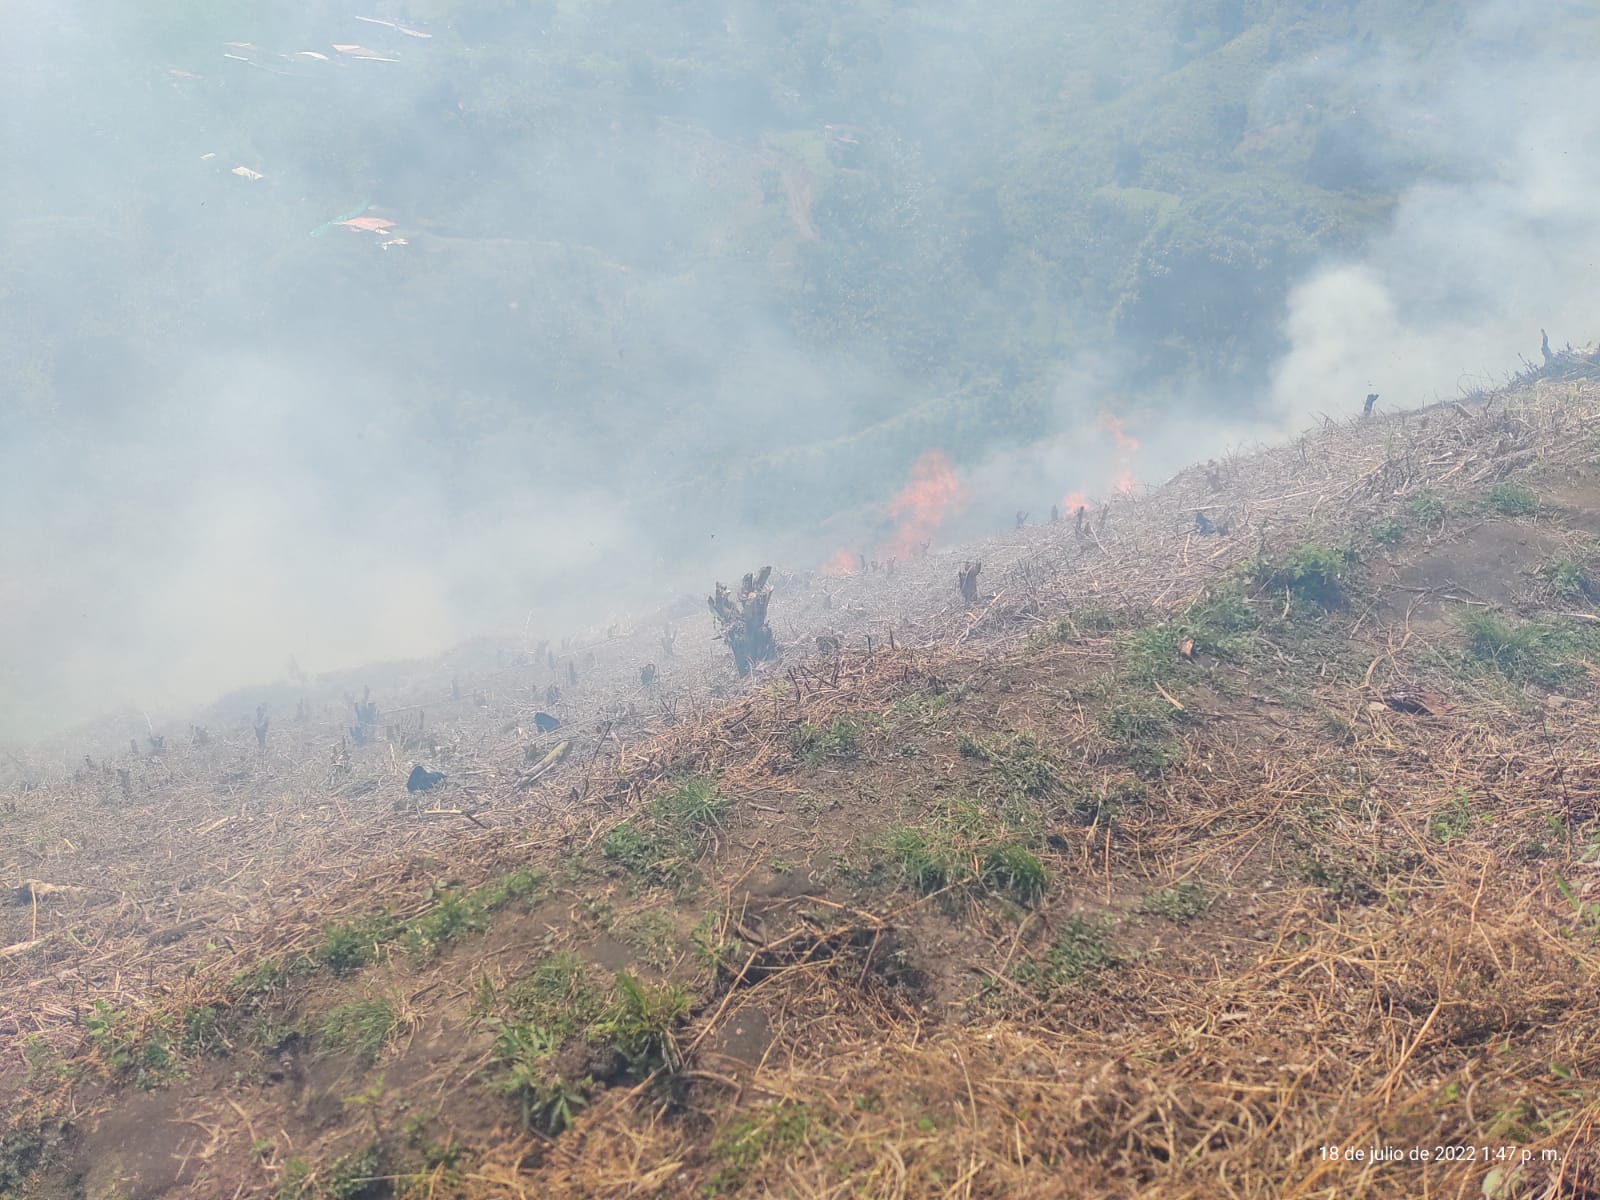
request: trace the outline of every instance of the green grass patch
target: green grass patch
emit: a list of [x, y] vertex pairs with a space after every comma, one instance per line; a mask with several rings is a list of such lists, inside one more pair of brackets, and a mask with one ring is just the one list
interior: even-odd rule
[[1040, 960], [1028, 959], [1015, 964], [1011, 973], [1013, 980], [1032, 990], [1041, 1000], [1049, 1001], [1064, 990], [1088, 985], [1099, 973], [1122, 965], [1124, 961], [1115, 950], [1109, 931], [1103, 924], [1078, 917], [1072, 917], [1063, 922], [1060, 932]]
[[463, 892], [430, 889], [431, 907], [406, 923], [396, 919], [387, 909], [352, 921], [333, 923], [325, 928], [322, 941], [312, 955], [313, 960], [337, 976], [346, 977], [376, 962], [387, 946], [401, 941], [414, 957], [426, 958], [461, 936], [486, 930], [490, 915], [511, 904], [541, 895], [547, 879], [543, 872], [531, 869], [520, 869]]
[[1391, 548], [1399, 544], [1403, 538], [1404, 532], [1404, 523], [1397, 518], [1388, 518], [1374, 524], [1369, 533], [1369, 537], [1374, 544], [1385, 548]]
[[1233, 662], [1248, 656], [1253, 645], [1251, 636], [1261, 624], [1242, 588], [1237, 582], [1211, 589], [1206, 596], [1178, 617], [1127, 634], [1118, 644], [1119, 664], [1125, 677], [1139, 681], [1167, 681], [1179, 675], [1186, 665], [1185, 644], [1190, 655], [1203, 654]]
[[1006, 894], [1025, 905], [1036, 904], [1044, 895], [1048, 886], [1047, 875], [1038, 857], [1022, 846], [1012, 843], [1005, 843], [986, 847], [981, 857], [979, 876], [984, 886], [994, 892]]
[[43, 1122], [20, 1122], [0, 1137], [0, 1196], [20, 1198], [31, 1194], [23, 1190], [35, 1173], [46, 1168], [60, 1147], [63, 1131], [61, 1127]]
[[313, 954], [314, 959], [337, 976], [347, 976], [375, 962], [385, 944], [396, 939], [404, 932], [405, 926], [385, 910], [353, 921], [335, 923], [325, 927], [323, 939]]
[[1049, 888], [1046, 872], [1036, 855], [997, 820], [991, 819], [974, 799], [960, 798], [948, 802], [937, 816], [924, 824], [891, 830], [885, 838], [882, 852], [901, 885], [925, 895], [953, 888], [970, 888], [986, 893], [1006, 896], [1023, 905], [1035, 904]]
[[89, 1044], [109, 1074], [115, 1077], [130, 1077], [142, 1088], [152, 1088], [170, 1080], [178, 1069], [170, 1018], [157, 1016], [141, 1021], [101, 999], [96, 999], [84, 1023]]
[[1488, 667], [1514, 681], [1554, 687], [1583, 675], [1583, 660], [1600, 652], [1600, 633], [1587, 629], [1580, 631], [1538, 621], [1513, 624], [1486, 610], [1474, 609], [1463, 621], [1463, 630], [1468, 660]]
[[1458, 840], [1470, 831], [1475, 821], [1469, 797], [1465, 792], [1459, 791], [1449, 804], [1434, 814], [1429, 825], [1431, 835], [1436, 841], [1447, 842]]
[[563, 1132], [586, 1104], [593, 1084], [589, 1079], [565, 1079], [558, 1071], [554, 1060], [563, 1040], [545, 1026], [532, 1021], [495, 1021], [496, 1039], [490, 1056], [500, 1072], [495, 1085], [500, 1092], [513, 1098], [520, 1105], [524, 1130], [536, 1130], [552, 1136]]
[[584, 961], [571, 951], [556, 951], [547, 956], [532, 972], [510, 984], [505, 991], [504, 1001], [508, 1009], [518, 1020], [532, 1022], [550, 1031], [559, 1040], [564, 1040], [581, 1032], [600, 1015], [605, 1003], [603, 991], [591, 980]]
[[319, 1031], [322, 1042], [330, 1048], [352, 1050], [359, 1063], [366, 1067], [375, 1063], [384, 1046], [399, 1030], [399, 1021], [391, 1004], [381, 998], [348, 1002], [331, 1010], [324, 1019]]
[[1449, 514], [1450, 508], [1443, 496], [1431, 490], [1423, 490], [1411, 497], [1407, 503], [1407, 508], [1413, 518], [1426, 527], [1437, 528], [1441, 525]]
[[1181, 924], [1194, 920], [1208, 910], [1214, 902], [1214, 898], [1204, 887], [1189, 881], [1184, 881], [1167, 888], [1151, 892], [1144, 898], [1139, 907], [1142, 912], [1168, 919]]
[[689, 995], [674, 984], [649, 984], [628, 973], [618, 973], [609, 997], [593, 984], [581, 959], [569, 952], [553, 953], [530, 975], [505, 990], [505, 1016], [489, 1016], [486, 1022], [496, 1035], [490, 1056], [494, 1069], [491, 1086], [519, 1103], [525, 1128], [551, 1135], [562, 1133], [588, 1101], [595, 1085], [590, 1076], [571, 1077], [562, 1073], [560, 1054], [576, 1042], [612, 1052], [633, 1078], [641, 1080], [660, 1070], [675, 1071], [680, 1064], [673, 1033], [689, 1009]]
[[621, 1055], [634, 1076], [641, 1079], [659, 1070], [676, 1070], [680, 1063], [673, 1030], [688, 1011], [689, 997], [684, 990], [670, 983], [649, 984], [626, 972], [617, 975], [614, 999], [592, 1028], [592, 1036], [609, 1045]]
[[708, 839], [724, 821], [730, 802], [716, 793], [713, 781], [702, 776], [687, 780], [651, 803], [642, 813], [618, 825], [602, 840], [601, 851], [604, 858], [645, 884], [680, 885], [691, 875], [693, 865]]
[[1257, 561], [1249, 566], [1250, 577], [1257, 586], [1270, 591], [1288, 591], [1292, 597], [1326, 611], [1343, 606], [1355, 559], [1354, 553], [1348, 548], [1303, 544], [1282, 559]]
[[1106, 608], [1092, 605], [1072, 609], [1051, 627], [1051, 639], [1058, 642], [1069, 642], [1082, 637], [1102, 636], [1128, 627], [1138, 619], [1136, 614], [1125, 614]]
[[711, 971], [716, 979], [729, 978], [742, 966], [747, 956], [747, 949], [739, 939], [728, 937], [728, 920], [716, 913], [707, 911], [692, 929], [690, 936], [696, 960]]
[[821, 1127], [819, 1114], [809, 1106], [788, 1101], [778, 1101], [755, 1113], [740, 1116], [729, 1122], [712, 1137], [710, 1154], [719, 1166], [704, 1190], [707, 1196], [721, 1196], [737, 1192], [747, 1184], [762, 1162], [770, 1156], [793, 1154], [824, 1131]]
[[1055, 786], [1059, 779], [1059, 770], [1040, 737], [1024, 732], [985, 748], [984, 759], [999, 776], [1009, 791], [1032, 797], [1042, 797]]
[[1112, 706], [1102, 720], [1103, 733], [1119, 748], [1125, 748], [1167, 736], [1175, 719], [1176, 711], [1170, 704], [1132, 701], [1125, 700]]
[[1569, 600], [1581, 599], [1592, 602], [1600, 597], [1600, 593], [1585, 564], [1575, 559], [1557, 559], [1543, 565], [1539, 570], [1539, 576], [1556, 596]]
[[827, 726], [818, 726], [809, 722], [801, 724], [792, 731], [790, 737], [790, 748], [795, 757], [807, 765], [813, 767], [828, 761], [852, 760], [860, 755], [862, 740], [862, 726], [845, 716], [838, 716]]
[[1501, 515], [1508, 516], [1533, 515], [1537, 513], [1539, 505], [1537, 496], [1531, 489], [1519, 484], [1503, 481], [1492, 486], [1485, 495], [1485, 502], [1488, 508]]
[[892, 703], [890, 711], [892, 716], [902, 721], [927, 721], [937, 716], [953, 703], [953, 698], [948, 691], [921, 690], [899, 697]]

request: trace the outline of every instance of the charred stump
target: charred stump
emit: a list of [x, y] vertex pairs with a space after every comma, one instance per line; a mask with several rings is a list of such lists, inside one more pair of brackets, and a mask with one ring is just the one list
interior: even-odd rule
[[772, 590], [766, 586], [772, 568], [766, 565], [757, 575], [745, 574], [736, 600], [723, 583], [717, 583], [715, 594], [708, 598], [708, 605], [721, 628], [721, 637], [733, 653], [736, 668], [741, 676], [747, 676], [757, 663], [775, 660], [778, 656], [776, 640], [766, 618]]
[[977, 583], [982, 564], [978, 562], [967, 562], [958, 574], [958, 586], [964, 602], [970, 604], [977, 601]]

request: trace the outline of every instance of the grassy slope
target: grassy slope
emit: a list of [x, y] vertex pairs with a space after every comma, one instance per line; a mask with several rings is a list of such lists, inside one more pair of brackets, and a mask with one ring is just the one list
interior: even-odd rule
[[[1590, 882], [1600, 851], [1592, 601], [1600, 592], [1600, 448], [1558, 414], [1527, 412], [1496, 428], [1545, 430], [1558, 462], [1512, 451], [1502, 480], [1490, 431], [1444, 484], [1419, 486], [1396, 448], [1377, 504], [1356, 527], [1335, 502], [1182, 605], [1080, 603], [1015, 617], [1014, 636], [844, 654], [645, 738], [587, 784], [572, 818], [400, 872], [347, 864], [360, 886], [305, 889], [274, 928], [236, 930], [227, 964], [149, 989], [146, 1003], [79, 1007], [77, 1030], [37, 1013], [4, 1078], [20, 1088], [0, 1161], [0, 1195], [337, 1197], [566, 1195], [1187, 1196], [1590, 1195], [1600, 1181], [1592, 1124], [1600, 1113], [1600, 910]], [[1479, 1161], [1328, 1162], [1322, 1146], [1479, 1147]], [[87, 981], [141, 969], [137, 957], [75, 965]], [[2, 969], [49, 975], [23, 952]]]

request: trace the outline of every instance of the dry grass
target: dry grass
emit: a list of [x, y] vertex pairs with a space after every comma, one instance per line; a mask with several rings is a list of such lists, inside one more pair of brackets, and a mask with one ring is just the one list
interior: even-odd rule
[[[322, 1131], [264, 1081], [231, 1092], [198, 1056], [165, 1088], [148, 1094], [30, 1068], [42, 1045], [85, 1068], [100, 1065], [80, 1022], [97, 997], [147, 1031], [198, 1004], [237, 1004], [234, 973], [313, 952], [329, 925], [385, 909], [401, 924], [435, 910], [440, 879], [460, 890], [534, 863], [566, 883], [435, 961], [383, 960], [369, 969], [404, 1006], [404, 1044], [388, 1053], [389, 1089], [457, 1128], [470, 1152], [414, 1195], [601, 1197], [615, 1195], [1316, 1197], [1600, 1195], [1600, 894], [1600, 724], [1590, 666], [1554, 696], [1463, 663], [1458, 630], [1375, 569], [1349, 606], [1296, 626], [1292, 598], [1256, 588], [1249, 602], [1263, 620], [1249, 662], [1204, 655], [1127, 670], [1129, 636], [1097, 618], [1055, 633], [1063, 612], [1183, 613], [1248, 561], [1354, 537], [1425, 490], [1465, 501], [1513, 472], [1586, 472], [1595, 460], [1600, 388], [1576, 382], [1395, 419], [1327, 425], [1298, 444], [1221, 463], [1219, 491], [1198, 468], [1146, 498], [1114, 502], [1105, 526], [1025, 528], [979, 549], [992, 595], [961, 609], [950, 555], [838, 581], [782, 577], [773, 615], [790, 646], [828, 631], [846, 643], [843, 655], [795, 653], [747, 690], [709, 696], [721, 659], [688, 650], [653, 689], [636, 681], [654, 629], [605, 641], [561, 732], [536, 736], [525, 722], [565, 663], [508, 666], [473, 683], [492, 703], [430, 701], [440, 740], [339, 749], [337, 713], [282, 730], [263, 757], [245, 727], [155, 756], [89, 769], [12, 793], [0, 854], [0, 878], [45, 882], [2, 911], [0, 1086], [19, 1088], [13, 1120], [74, 1105], [89, 1146], [116, 1105], [174, 1125], [172, 1196], [269, 1195], [288, 1155], [348, 1148], [365, 1135], [358, 1111]], [[678, 1076], [599, 1085], [570, 1131], [552, 1140], [522, 1133], [504, 1112], [483, 1115], [485, 1043], [468, 1014], [473, 977], [505, 980], [557, 945], [604, 960], [596, 908], [715, 916], [718, 939], [736, 948], [715, 972], [696, 967], [686, 945], [658, 974], [696, 987]], [[1048, 818], [1050, 891], [1028, 912], [958, 888], [934, 896], [821, 868], [957, 788], [997, 812], [1015, 781], [956, 750], [958, 732], [993, 738], [1035, 731], [1060, 770], [1037, 801]], [[606, 873], [604, 839], [693, 772], [736, 803], [690, 845], [700, 883], [677, 894]], [[1083, 823], [1070, 818], [1069, 789], [1129, 785], [1128, 751], [1106, 714], [1117, 704], [1149, 706], [1183, 743], [1183, 761], [1147, 772], [1136, 801]], [[1080, 918], [1102, 923], [1116, 962], [1038, 982], [1054, 942]], [[325, 1013], [371, 991], [372, 980], [313, 976], [283, 989], [283, 1014]], [[793, 732], [845, 718], [863, 728], [859, 762], [797, 757]], [[1142, 896], [1182, 881], [1199, 881], [1217, 901], [1184, 926], [1143, 911]], [[455, 777], [448, 798], [398, 810], [407, 759], [424, 754]], [[1506, 1147], [1516, 1161], [1419, 1161], [1412, 1149]], [[1195, 509], [1233, 516], [1231, 537], [1203, 539], [1191, 530]], [[1323, 1147], [1398, 1147], [1399, 1161], [1328, 1159]], [[530, 786], [526, 767], [565, 738], [572, 752]], [[807, 885], [783, 892], [776, 855], [803, 864]], [[906, 697], [960, 697], [928, 716]], [[326, 1089], [359, 1090], [344, 1061]], [[1422, 712], [1395, 706], [1400, 695], [1430, 697]]]

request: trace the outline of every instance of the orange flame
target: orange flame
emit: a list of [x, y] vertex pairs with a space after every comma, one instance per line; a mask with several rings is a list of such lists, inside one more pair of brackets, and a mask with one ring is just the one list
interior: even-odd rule
[[840, 577], [852, 574], [856, 567], [856, 557], [846, 550], [841, 549], [829, 558], [822, 568], [822, 573], [827, 576], [834, 577]]
[[1077, 490], [1072, 490], [1061, 501], [1060, 510], [1065, 516], [1073, 517], [1080, 508], [1089, 509], [1093, 507], [1093, 502], [1084, 492]]
[[934, 449], [923, 454], [912, 467], [909, 482], [889, 505], [889, 515], [899, 523], [889, 544], [882, 552], [885, 558], [895, 558], [904, 561], [911, 559], [925, 542], [931, 541], [946, 517], [966, 500], [967, 492], [954, 472], [947, 455]]

